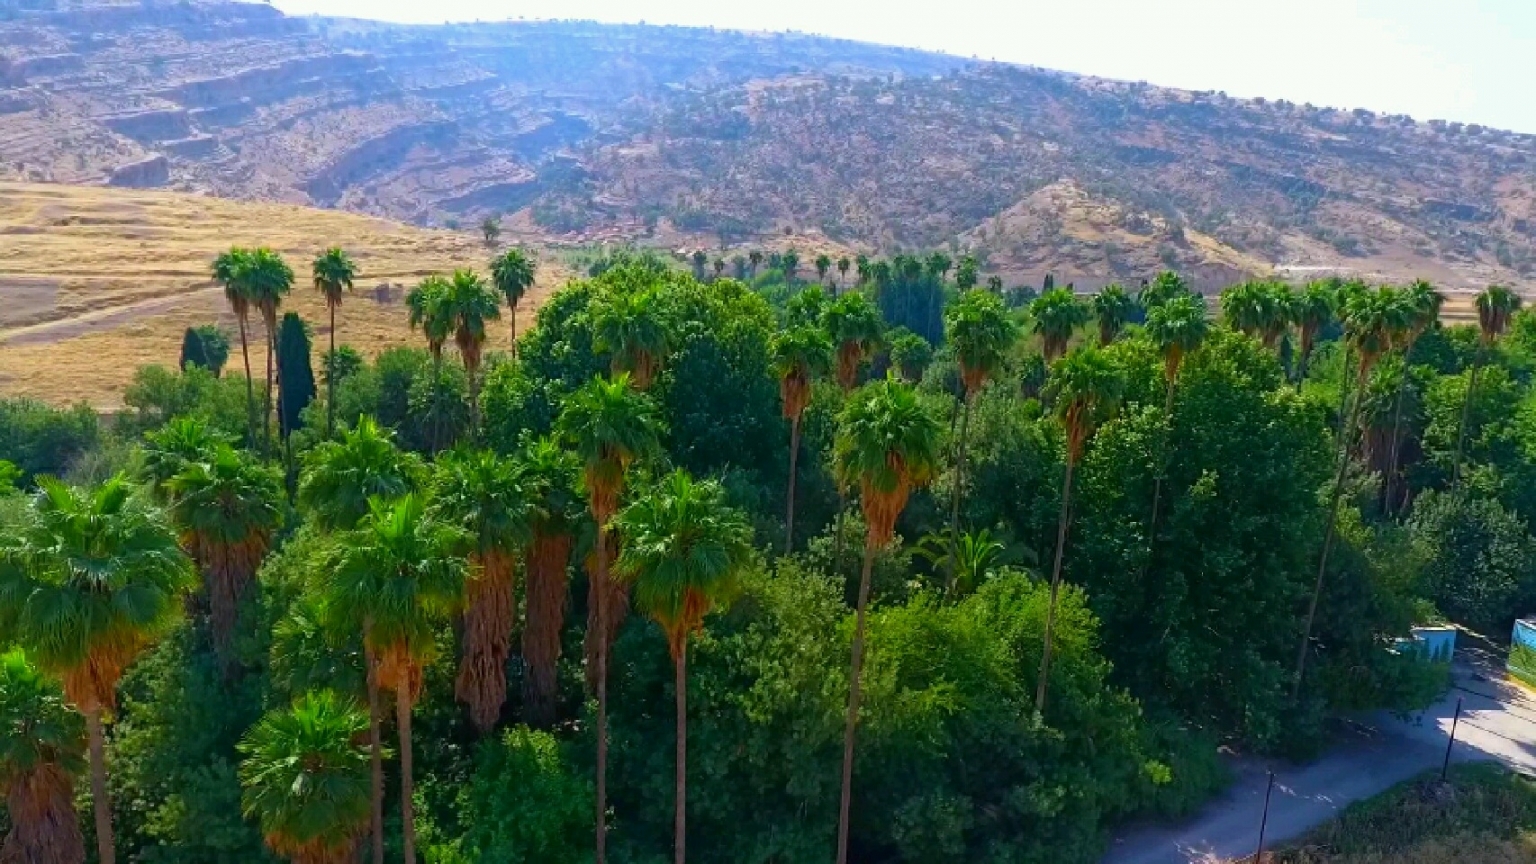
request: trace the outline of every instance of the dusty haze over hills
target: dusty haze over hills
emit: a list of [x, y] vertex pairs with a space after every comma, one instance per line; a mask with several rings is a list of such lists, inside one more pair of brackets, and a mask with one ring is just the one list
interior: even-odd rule
[[432, 226], [463, 225], [497, 213], [528, 236], [556, 242], [629, 239], [711, 249], [767, 242], [829, 243], [876, 252], [937, 246], [974, 250], [1006, 280], [1036, 282], [1048, 271], [1083, 285], [1140, 278], [1166, 265], [1181, 268], [1211, 287], [1248, 273], [1350, 271], [1376, 278], [1427, 277], [1455, 291], [1503, 281], [1528, 289], [1536, 282], [1536, 138], [1481, 127], [1188, 92], [829, 39], [678, 28], [562, 23], [515, 23], [412, 27], [349, 20], [289, 18], [266, 5], [229, 3], [94, 3], [0, 0], [0, 178], [160, 188], [344, 209]]

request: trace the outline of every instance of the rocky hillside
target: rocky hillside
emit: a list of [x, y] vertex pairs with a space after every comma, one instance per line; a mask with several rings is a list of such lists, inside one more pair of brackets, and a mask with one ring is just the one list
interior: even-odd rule
[[1005, 279], [1036, 281], [1047, 270], [1081, 285], [1139, 276], [1171, 264], [1213, 285], [1249, 272], [1347, 270], [1390, 279], [1419, 273], [1455, 289], [1502, 281], [1536, 288], [1536, 137], [1441, 122], [1194, 93], [828, 39], [666, 27], [522, 22], [413, 28], [350, 20], [289, 18], [260, 3], [0, 0], [0, 178], [167, 188], [342, 208], [432, 225], [469, 225], [488, 215], [507, 214], [509, 227], [556, 241], [639, 238], [672, 245], [827, 243], [877, 251], [934, 246], [975, 249]]

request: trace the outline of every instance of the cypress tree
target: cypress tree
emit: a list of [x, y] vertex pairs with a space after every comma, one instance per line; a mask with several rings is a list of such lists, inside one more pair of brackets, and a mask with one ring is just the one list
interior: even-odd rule
[[311, 347], [307, 324], [295, 313], [290, 311], [283, 316], [279, 330], [277, 360], [282, 391], [280, 401], [280, 433], [285, 438], [301, 426], [301, 414], [314, 398], [316, 392], [315, 379], [311, 364]]
[[206, 369], [213, 373], [216, 377], [220, 375], [229, 355], [229, 343], [222, 331], [216, 325], [200, 325], [186, 329], [181, 349], [179, 366], [184, 370], [193, 365]]

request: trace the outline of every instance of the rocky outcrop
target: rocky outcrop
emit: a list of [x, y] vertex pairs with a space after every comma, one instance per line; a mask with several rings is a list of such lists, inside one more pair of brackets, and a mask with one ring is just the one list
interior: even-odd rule
[[165, 185], [169, 179], [169, 163], [164, 155], [156, 155], [148, 159], [120, 166], [112, 170], [107, 181], [110, 186], [140, 188], [151, 188]]
[[330, 162], [306, 184], [306, 191], [318, 202], [325, 204], [335, 203], [346, 187], [368, 176], [379, 173], [395, 165], [413, 148], [420, 146], [439, 148], [451, 147], [456, 125], [451, 122], [437, 121], [398, 127], [358, 144]]
[[321, 56], [298, 58], [271, 65], [241, 70], [235, 73], [186, 82], [165, 93], [165, 97], [189, 107], [205, 108], [234, 102], [257, 103], [275, 100], [304, 90], [331, 86], [339, 79], [376, 70], [377, 64], [370, 55], [359, 53], [339, 53]]
[[105, 118], [106, 125], [113, 130], [143, 143], [186, 138], [191, 132], [186, 109], [180, 108], [166, 109], [142, 111]]

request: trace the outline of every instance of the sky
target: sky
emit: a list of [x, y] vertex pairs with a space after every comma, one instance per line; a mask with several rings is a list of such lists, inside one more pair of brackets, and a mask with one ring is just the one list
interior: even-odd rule
[[1301, 103], [1409, 114], [1420, 120], [1445, 118], [1536, 134], [1536, 0], [1068, 0], [947, 0], [919, 3], [908, 0], [777, 0], [766, 2], [708, 0], [432, 0], [272, 0], [288, 14], [324, 14], [412, 23], [553, 18], [711, 26], [736, 29], [815, 33], [1197, 90], [1222, 90], [1235, 97], [1283, 98]]

